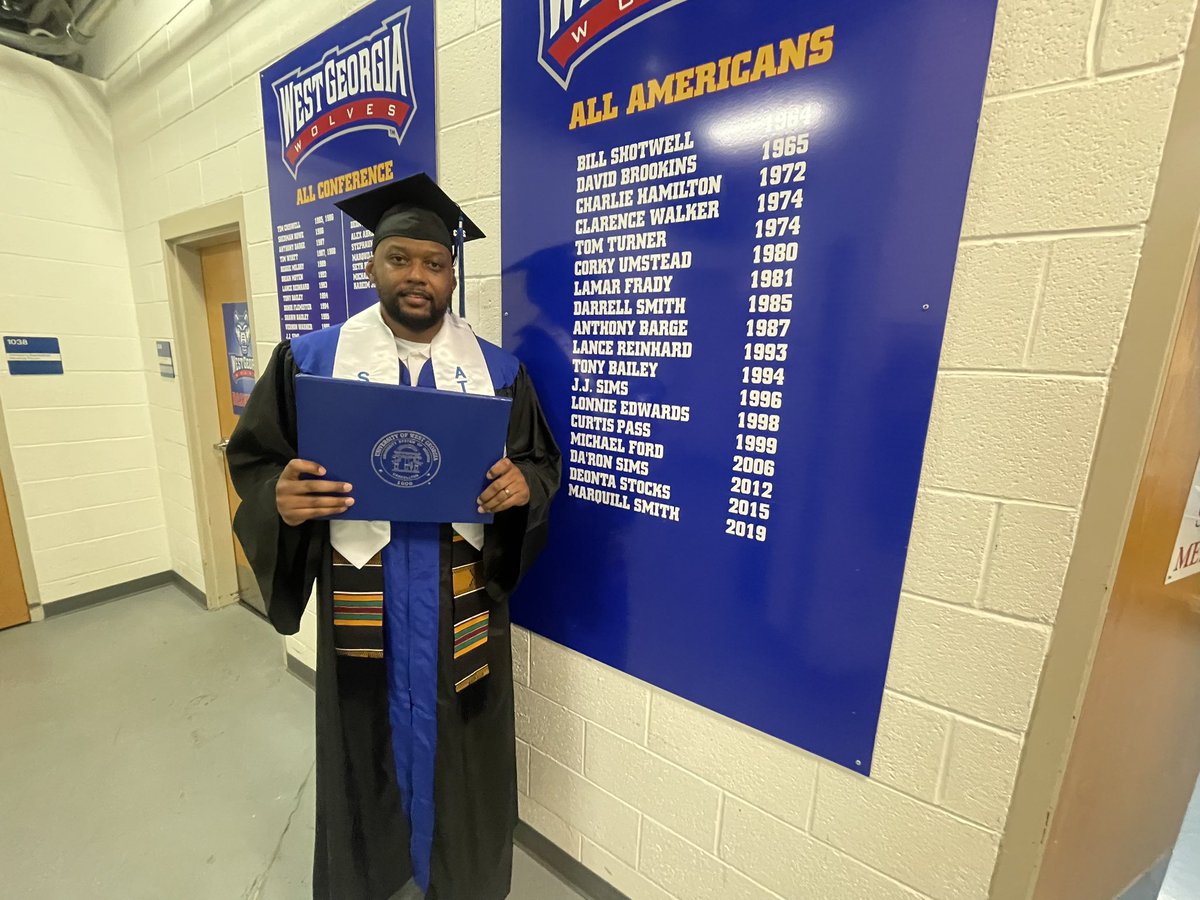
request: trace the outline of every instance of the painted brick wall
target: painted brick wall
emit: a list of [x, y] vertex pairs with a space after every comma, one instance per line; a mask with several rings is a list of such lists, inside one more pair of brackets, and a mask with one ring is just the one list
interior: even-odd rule
[[[986, 898], [1029, 716], [1054, 621], [1107, 386], [1129, 301], [1194, 1], [1002, 0], [925, 465], [872, 780], [866, 780], [527, 633], [515, 646], [522, 817], [634, 898], [947, 898]], [[477, 73], [497, 71], [499, 3], [463, 5], [442, 52], [443, 154], [493, 158], [499, 146], [498, 94]], [[443, 177], [470, 197], [499, 193], [494, 172], [447, 165]]]
[[[330, 3], [296, 5], [278, 1], [265, 3], [166, 0], [132, 5], [115, 29], [110, 21], [89, 67], [116, 67], [107, 81], [138, 322], [144, 340], [172, 337], [165, 272], [157, 225], [162, 218], [242, 194], [247, 216], [252, 324], [260, 367], [279, 338], [275, 274], [272, 262], [258, 71], [296, 45], [342, 18], [356, 4]], [[172, 565], [201, 589], [204, 582], [179, 382], [150, 379], [149, 399]], [[156, 373], [154, 359], [148, 359], [147, 376]], [[112, 35], [127, 35], [124, 45]]]
[[11, 376], [0, 370], [0, 391], [35, 568], [25, 576], [35, 582], [44, 603], [170, 569], [137, 322], [134, 313], [111, 130], [100, 83], [11, 49], [0, 47], [0, 117], [6, 131], [0, 142], [0, 332], [12, 335], [59, 336], [67, 373], [62, 376]]
[[[361, 0], [302, 5], [276, 0], [261, 3], [166, 0], [132, 5], [115, 24], [109, 20], [86, 66], [93, 71], [113, 70], [107, 83], [139, 329], [146, 342], [173, 336], [157, 222], [166, 216], [241, 194], [247, 213], [252, 324], [261, 368], [280, 335], [257, 73], [283, 54], [366, 4]], [[179, 383], [158, 380], [156, 360], [147, 357], [145, 365], [172, 566], [197, 586], [204, 585]], [[482, 335], [499, 340], [499, 246], [496, 241], [472, 255], [467, 311]], [[483, 183], [499, 185], [498, 150], [464, 145], [455, 130], [443, 129], [442, 172], [470, 172], [481, 164], [489, 174]], [[498, 186], [477, 193], [461, 192], [469, 213], [491, 235], [499, 232]], [[466, 10], [474, 24], [474, 7], [441, 4], [438, 43], [450, 43]], [[315, 663], [315, 628], [310, 614], [288, 648], [311, 665]], [[499, 102], [498, 81], [491, 96], [483, 91], [483, 101], [494, 121]], [[464, 68], [462, 59], [439, 59], [441, 72]], [[498, 42], [489, 48], [498, 79]], [[439, 110], [443, 127], [448, 121], [445, 101]]]
[[[522, 817], [636, 900], [758, 898], [986, 898], [1023, 740], [1056, 610], [1111, 369], [1129, 298], [1195, 0], [1001, 0], [997, 34], [880, 734], [875, 773], [869, 782], [523, 631], [514, 640]], [[255, 72], [361, 3], [216, 3], [194, 0], [118, 68], [111, 81], [112, 113], [139, 324], [145, 339], [169, 334], [162, 269], [152, 223], [171, 213], [242, 192], [249, 212], [254, 326], [262, 356], [278, 336]], [[445, 0], [439, 3], [441, 178], [490, 235], [499, 233], [499, 0]], [[177, 394], [159, 384], [151, 399], [173, 561], [192, 578], [200, 577], [187, 468]], [[498, 240], [472, 257], [472, 316], [483, 335], [497, 337], [500, 317]], [[312, 662], [311, 622], [289, 649]]]

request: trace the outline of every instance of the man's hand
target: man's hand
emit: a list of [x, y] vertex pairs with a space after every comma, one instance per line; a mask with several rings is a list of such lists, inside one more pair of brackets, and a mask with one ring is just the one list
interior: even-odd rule
[[290, 526], [297, 526], [314, 519], [335, 515], [345, 512], [355, 501], [347, 495], [353, 486], [348, 483], [310, 479], [302, 479], [300, 475], [324, 476], [326, 469], [313, 461], [294, 459], [287, 464], [278, 480], [276, 488], [276, 499], [277, 509], [283, 521]]
[[523, 472], [507, 457], [500, 460], [491, 467], [486, 474], [492, 482], [477, 500], [479, 513], [496, 513], [510, 508], [528, 505], [530, 498], [530, 493]]

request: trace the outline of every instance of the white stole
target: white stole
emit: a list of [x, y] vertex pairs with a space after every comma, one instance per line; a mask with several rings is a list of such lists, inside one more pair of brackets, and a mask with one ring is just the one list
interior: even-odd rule
[[[346, 321], [341, 328], [332, 370], [332, 377], [386, 384], [400, 384], [400, 366], [394, 334], [383, 320], [380, 304], [376, 304]], [[495, 394], [491, 376], [477, 338], [470, 326], [448, 311], [430, 348], [435, 384], [439, 389], [491, 396]], [[335, 549], [355, 567], [361, 568], [390, 541], [391, 522], [335, 520], [330, 523], [331, 541]], [[477, 549], [482, 549], [484, 529], [481, 523], [453, 523], [453, 528]], [[411, 382], [415, 387], [420, 373], [411, 372]]]

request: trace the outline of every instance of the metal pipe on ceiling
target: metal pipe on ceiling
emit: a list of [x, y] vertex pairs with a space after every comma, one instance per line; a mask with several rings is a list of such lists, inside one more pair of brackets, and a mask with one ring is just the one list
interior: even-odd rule
[[67, 34], [78, 43], [83, 44], [93, 39], [100, 22], [109, 12], [117, 0], [90, 0], [76, 15], [73, 21], [67, 24]]
[[75, 56], [94, 36], [99, 23], [115, 4], [117, 0], [89, 0], [67, 24], [65, 32], [60, 35], [31, 34], [0, 27], [0, 43], [27, 52], [42, 56]]

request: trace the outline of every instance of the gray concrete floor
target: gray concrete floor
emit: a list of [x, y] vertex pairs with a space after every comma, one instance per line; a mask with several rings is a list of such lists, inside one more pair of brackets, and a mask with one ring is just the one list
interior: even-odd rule
[[[302, 900], [311, 896], [310, 875], [313, 834], [313, 696], [310, 689], [285, 671], [281, 641], [267, 623], [242, 606], [207, 613], [175, 588], [166, 587], [0, 633], [0, 892], [6, 900]], [[512, 900], [579, 900], [580, 895], [517, 848]]]
[[1160, 900], [1195, 900], [1200, 897], [1200, 784], [1193, 795], [1179, 836], [1168, 866], [1159, 896]]

